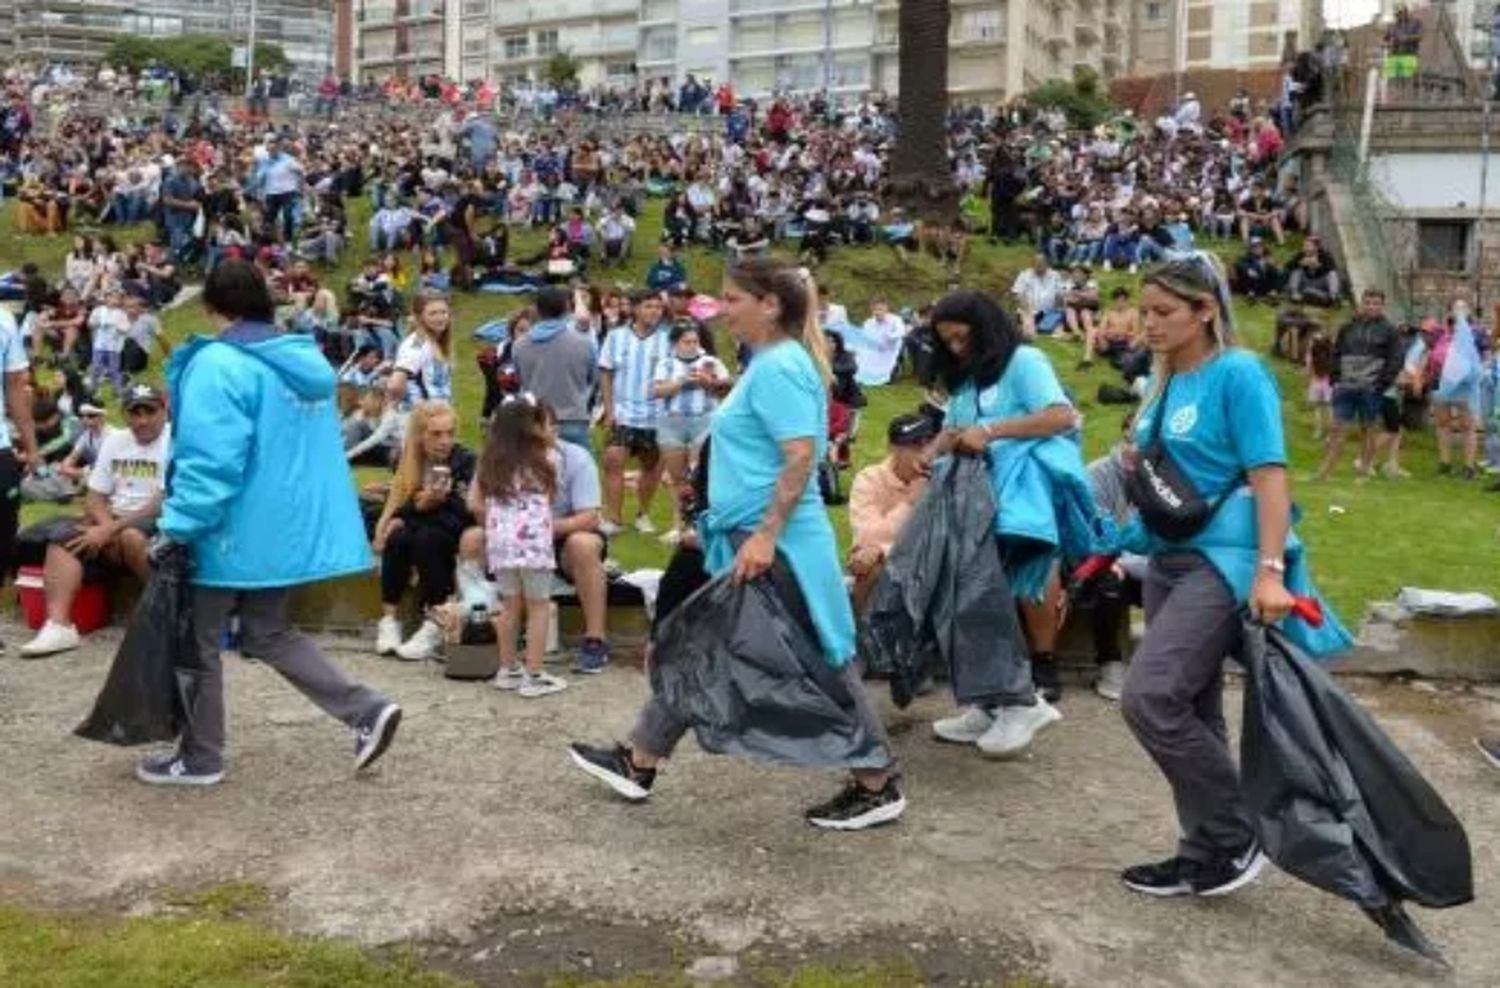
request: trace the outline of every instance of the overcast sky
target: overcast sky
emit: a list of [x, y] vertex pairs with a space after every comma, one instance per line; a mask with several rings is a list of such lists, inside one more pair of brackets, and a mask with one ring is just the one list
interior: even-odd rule
[[1325, 0], [1325, 18], [1329, 25], [1335, 27], [1346, 27], [1368, 23], [1380, 8], [1380, 0]]

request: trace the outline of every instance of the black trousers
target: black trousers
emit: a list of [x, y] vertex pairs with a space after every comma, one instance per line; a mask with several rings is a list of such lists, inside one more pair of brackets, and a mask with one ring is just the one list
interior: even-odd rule
[[381, 561], [381, 581], [382, 603], [394, 605], [401, 601], [415, 571], [418, 581], [418, 601], [423, 609], [445, 603], [454, 590], [459, 537], [441, 526], [419, 523], [404, 523], [389, 536]]
[[0, 450], [0, 585], [13, 569], [21, 503], [20, 487], [22, 476], [20, 462], [11, 449]]

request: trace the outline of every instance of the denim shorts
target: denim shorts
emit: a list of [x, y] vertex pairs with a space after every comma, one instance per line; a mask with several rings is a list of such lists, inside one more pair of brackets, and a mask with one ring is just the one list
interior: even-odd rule
[[658, 418], [656, 426], [657, 442], [660, 447], [671, 449], [697, 448], [707, 436], [711, 422], [711, 413], [701, 415], [665, 415]]
[[1382, 421], [1381, 410], [1381, 396], [1373, 389], [1337, 386], [1333, 389], [1332, 400], [1332, 408], [1336, 421], [1342, 424], [1358, 424], [1364, 426], [1374, 426]]

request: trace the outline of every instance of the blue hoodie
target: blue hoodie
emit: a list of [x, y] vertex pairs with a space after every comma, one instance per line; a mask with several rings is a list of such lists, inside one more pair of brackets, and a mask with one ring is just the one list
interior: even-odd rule
[[335, 374], [311, 337], [300, 334], [281, 335], [263, 324], [240, 322], [215, 339], [198, 337], [174, 353], [166, 371], [174, 418], [174, 445], [166, 498], [159, 526], [169, 537], [193, 547], [195, 585], [237, 589], [282, 588], [370, 570], [372, 563], [352, 479], [345, 463], [335, 403]]

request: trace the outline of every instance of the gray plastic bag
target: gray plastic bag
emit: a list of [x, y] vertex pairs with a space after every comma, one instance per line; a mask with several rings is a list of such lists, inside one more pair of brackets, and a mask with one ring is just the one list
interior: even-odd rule
[[691, 726], [703, 750], [811, 767], [881, 770], [891, 762], [887, 747], [861, 724], [842, 674], [827, 663], [794, 577], [779, 557], [770, 571], [756, 580], [738, 586], [725, 574], [699, 589], [663, 619], [655, 634], [651, 678], [654, 694], [678, 718]]
[[885, 569], [873, 592], [859, 635], [859, 653], [868, 673], [890, 676], [892, 699], [900, 708], [908, 705], [927, 674], [929, 658], [936, 651], [945, 665], [958, 703], [988, 705], [1029, 701], [1033, 693], [1028, 651], [993, 530], [996, 510], [986, 461], [980, 457], [952, 456], [938, 461], [928, 486], [887, 559]]

